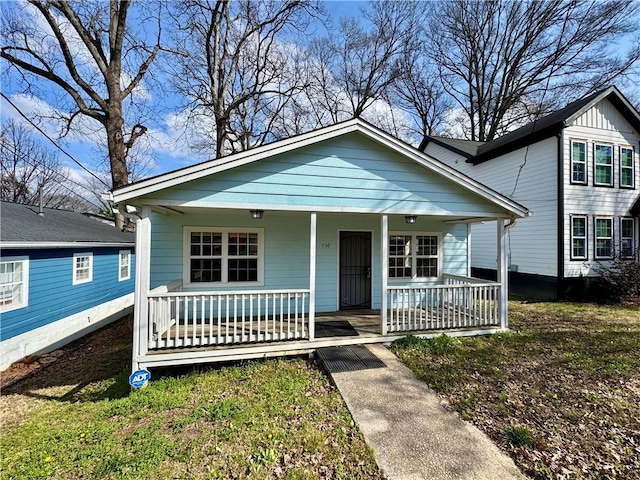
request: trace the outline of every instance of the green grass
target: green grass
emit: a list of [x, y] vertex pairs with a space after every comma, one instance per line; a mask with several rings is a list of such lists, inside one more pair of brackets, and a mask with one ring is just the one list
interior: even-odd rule
[[363, 440], [339, 394], [329, 383], [324, 374], [312, 364], [300, 359], [290, 359], [248, 363], [179, 374], [174, 371], [154, 372], [148, 387], [130, 393], [127, 383], [127, 371], [94, 382], [88, 381], [72, 384], [33, 379], [16, 392], [2, 395], [3, 428], [1, 468], [3, 480], [88, 478], [95, 479], [190, 479], [267, 478], [303, 479], [322, 478], [382, 478], [375, 464], [372, 453]]
[[411, 339], [394, 342], [392, 349], [417, 376], [443, 395], [462, 417], [475, 423], [508, 451], [523, 471], [535, 478], [640, 478], [640, 358], [640, 310], [633, 308], [564, 303], [523, 304], [512, 302], [510, 306], [510, 333], [456, 340], [438, 337], [431, 340]]

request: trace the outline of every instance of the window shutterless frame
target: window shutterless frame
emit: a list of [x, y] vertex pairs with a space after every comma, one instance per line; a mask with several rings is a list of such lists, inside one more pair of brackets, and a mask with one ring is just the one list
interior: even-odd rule
[[90, 251], [86, 253], [74, 253], [73, 258], [72, 285], [77, 285], [92, 282], [93, 272], [93, 255]]
[[588, 183], [587, 150], [587, 142], [582, 140], [570, 140], [571, 182], [573, 184], [581, 184], [585, 185]]
[[594, 164], [593, 173], [594, 186], [608, 186], [612, 187], [614, 184], [614, 170], [613, 165], [614, 149], [612, 144], [603, 144], [593, 143], [593, 160]]
[[183, 283], [191, 287], [250, 286], [264, 286], [264, 229], [260, 228], [228, 227], [201, 227], [185, 226], [183, 240]]
[[620, 256], [623, 258], [631, 258], [635, 257], [635, 250], [637, 246], [635, 218], [629, 217], [620, 217]]
[[585, 215], [570, 215], [570, 260], [588, 260], [588, 217]]
[[613, 254], [614, 246], [613, 242], [614, 236], [614, 224], [613, 217], [594, 217], [594, 257], [597, 259], [609, 259], [613, 258]]
[[119, 260], [118, 273], [118, 281], [124, 281], [130, 279], [131, 273], [131, 254], [130, 250], [120, 250], [118, 256]]
[[389, 231], [388, 276], [390, 282], [397, 281], [420, 280], [434, 280], [440, 278], [442, 273], [442, 233], [437, 232]]
[[635, 149], [631, 146], [623, 145], [619, 147], [619, 184], [620, 188], [624, 188], [635, 189]]
[[4, 313], [29, 306], [28, 305], [29, 283], [29, 260], [27, 256], [22, 256], [18, 257], [5, 257], [0, 260], [0, 312]]

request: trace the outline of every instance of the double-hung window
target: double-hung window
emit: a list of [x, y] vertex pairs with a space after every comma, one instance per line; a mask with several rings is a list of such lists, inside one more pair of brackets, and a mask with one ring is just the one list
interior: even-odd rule
[[185, 227], [185, 264], [184, 278], [186, 283], [197, 284], [253, 284], [260, 285], [263, 281], [263, 265], [264, 261], [263, 242], [263, 229], [194, 227]]
[[620, 256], [624, 258], [630, 258], [634, 257], [636, 245], [635, 230], [635, 222], [634, 218], [620, 218]]
[[93, 273], [93, 257], [92, 253], [77, 253], [73, 255], [73, 276], [72, 285], [76, 285], [91, 282]]
[[577, 141], [571, 140], [571, 183], [583, 184], [587, 184], [587, 143], [582, 141]]
[[634, 178], [635, 174], [634, 167], [634, 148], [627, 146], [620, 146], [620, 187], [625, 188], [634, 188]]
[[613, 145], [594, 144], [594, 184], [602, 186], [613, 186]]
[[119, 273], [118, 280], [122, 281], [130, 279], [131, 273], [130, 262], [131, 264], [130, 251], [128, 250], [120, 250], [119, 253]]
[[389, 235], [389, 266], [388, 275], [390, 279], [408, 279], [417, 278], [421, 279], [436, 278], [440, 275], [440, 238], [439, 234], [397, 232]]
[[595, 259], [605, 259], [613, 257], [613, 218], [600, 218], [596, 217], [594, 220], [595, 238]]
[[5, 312], [28, 306], [28, 288], [29, 262], [27, 257], [7, 257], [0, 260], [0, 312]]
[[588, 243], [587, 232], [587, 216], [577, 215], [571, 217], [571, 260], [587, 260], [587, 247]]

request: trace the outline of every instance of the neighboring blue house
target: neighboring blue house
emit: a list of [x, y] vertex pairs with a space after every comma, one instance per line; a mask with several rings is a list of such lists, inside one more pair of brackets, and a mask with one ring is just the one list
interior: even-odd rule
[[114, 227], [80, 213], [44, 208], [40, 214], [38, 207], [2, 202], [0, 206], [0, 370], [28, 355], [42, 353], [59, 347], [131, 311], [133, 303], [134, 277], [134, 234], [122, 232]]
[[[199, 363], [306, 352], [325, 346], [392, 341], [411, 332], [421, 335], [475, 335], [507, 329], [506, 231], [515, 220], [528, 215], [528, 209], [363, 121], [355, 119], [267, 145], [144, 180], [116, 190], [112, 197], [122, 211], [135, 206], [139, 216], [136, 228], [137, 260], [133, 368]], [[495, 234], [501, 268], [498, 282], [469, 278], [469, 224], [497, 219]]]

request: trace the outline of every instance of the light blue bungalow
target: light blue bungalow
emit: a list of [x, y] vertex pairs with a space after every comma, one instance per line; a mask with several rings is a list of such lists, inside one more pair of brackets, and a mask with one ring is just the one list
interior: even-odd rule
[[77, 212], [0, 202], [0, 371], [24, 357], [51, 351], [132, 311], [134, 283], [134, 234], [122, 232], [114, 227]]
[[[137, 260], [133, 369], [180, 364], [190, 364], [308, 352], [326, 346], [392, 341], [409, 333], [430, 336], [446, 332], [452, 335], [473, 335], [502, 331], [507, 328], [506, 231], [516, 220], [529, 214], [526, 208], [359, 119], [355, 119], [227, 157], [184, 168], [123, 187], [113, 192], [113, 200], [124, 213], [128, 206], [137, 208]], [[469, 224], [498, 219], [496, 233], [500, 269], [497, 283], [470, 278]]]

